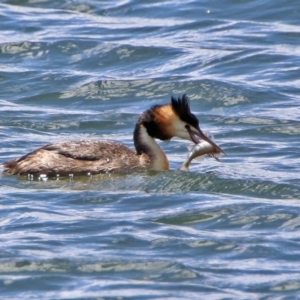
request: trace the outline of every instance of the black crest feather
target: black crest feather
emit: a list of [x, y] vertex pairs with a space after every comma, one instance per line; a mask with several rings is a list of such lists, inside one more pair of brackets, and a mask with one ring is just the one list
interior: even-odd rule
[[176, 98], [172, 96], [171, 101], [172, 106], [174, 111], [179, 117], [181, 120], [191, 125], [196, 128], [199, 126], [199, 121], [196, 116], [192, 113], [190, 109], [189, 98], [188, 98], [185, 93], [182, 97], [179, 96], [176, 100]]

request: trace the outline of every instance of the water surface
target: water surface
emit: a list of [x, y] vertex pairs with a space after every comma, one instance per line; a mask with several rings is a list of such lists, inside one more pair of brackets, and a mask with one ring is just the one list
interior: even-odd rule
[[188, 143], [177, 139], [160, 143], [170, 161], [171, 171], [138, 173], [122, 175], [50, 178], [46, 181], [36, 178], [3, 175], [0, 179], [0, 215], [1, 233], [0, 268], [1, 299], [74, 299], [78, 298], [137, 299], [297, 299], [300, 291], [300, 220], [299, 153], [300, 121], [299, 117], [300, 7], [298, 1], [208, 1], [198, 0], [184, 1], [68, 1], [7, 0], [0, 3], [0, 136], [1, 142], [0, 161], [9, 160], [50, 142], [71, 139], [112, 139], [133, 147], [132, 131], [139, 114], [152, 105], [170, 102], [170, 96], [189, 95], [193, 112], [198, 116], [202, 129], [211, 133], [227, 154], [218, 162], [209, 157], [192, 163], [191, 172], [180, 172], [175, 170], [186, 157]]

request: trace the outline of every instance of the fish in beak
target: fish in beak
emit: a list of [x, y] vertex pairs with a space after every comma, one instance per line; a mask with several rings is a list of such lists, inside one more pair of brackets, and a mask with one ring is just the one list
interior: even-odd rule
[[200, 156], [202, 156], [206, 154], [214, 158], [218, 161], [219, 161], [219, 157], [218, 159], [220, 153], [218, 152], [217, 151], [214, 146], [213, 146], [208, 142], [206, 141], [202, 141], [197, 144], [192, 146], [188, 146], [188, 150], [190, 151], [186, 159], [178, 169], [181, 170], [185, 171], [189, 171], [189, 166], [192, 160], [199, 157]]
[[225, 154], [225, 152], [214, 142], [206, 135], [203, 133], [199, 126], [198, 125], [197, 131], [191, 129], [190, 126], [186, 126], [187, 129], [191, 139], [195, 144], [198, 144], [200, 142], [198, 138], [198, 137], [209, 143], [212, 147], [213, 146], [216, 152], [221, 153], [221, 152]]

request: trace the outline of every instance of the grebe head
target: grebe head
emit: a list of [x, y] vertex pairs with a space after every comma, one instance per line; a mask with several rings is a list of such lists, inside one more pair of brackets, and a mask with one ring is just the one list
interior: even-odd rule
[[196, 144], [200, 143], [198, 137], [208, 142], [219, 152], [225, 152], [204, 134], [200, 128], [198, 118], [191, 112], [188, 97], [184, 94], [183, 96], [178, 98], [172, 97], [170, 104], [162, 105], [155, 105], [142, 114], [141, 121], [147, 130], [148, 134], [154, 138], [157, 138], [163, 140], [170, 140], [171, 138], [176, 136], [186, 140], [190, 140]]

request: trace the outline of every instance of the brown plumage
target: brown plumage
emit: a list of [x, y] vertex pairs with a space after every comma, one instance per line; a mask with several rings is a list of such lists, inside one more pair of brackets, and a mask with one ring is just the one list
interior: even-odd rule
[[176, 99], [172, 97], [170, 104], [160, 105], [155, 105], [141, 115], [135, 126], [134, 135], [134, 139], [135, 151], [120, 143], [105, 140], [99, 141], [90, 140], [84, 141], [70, 141], [58, 142], [46, 145], [31, 152], [21, 157], [3, 163], [4, 169], [4, 173], [13, 174], [57, 174], [96, 173], [150, 170], [169, 170], [169, 164], [166, 155], [158, 145], [154, 139], [169, 140], [175, 136], [198, 143], [196, 136], [203, 138], [219, 151], [222, 151], [219, 147], [204, 135], [199, 127], [199, 122], [195, 115], [191, 114], [188, 98], [184, 95]]
[[101, 141], [85, 140], [87, 141], [75, 141], [59, 142], [46, 145], [27, 154], [22, 157], [11, 160], [3, 164], [5, 168], [4, 172], [11, 174], [63, 174], [90, 173], [94, 174], [99, 173], [115, 171], [134, 171], [146, 169], [149, 162], [146, 156], [143, 162], [142, 156], [137, 156], [135, 151], [120, 143], [105, 140]]

